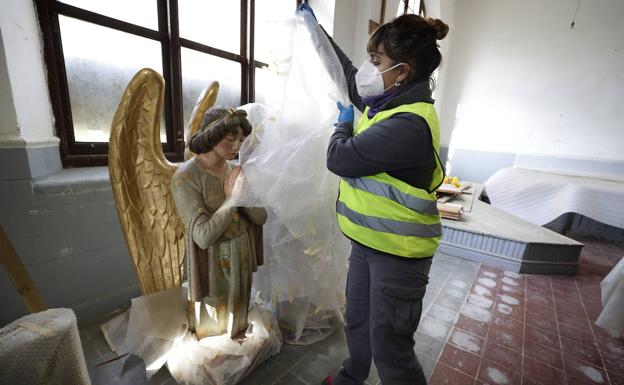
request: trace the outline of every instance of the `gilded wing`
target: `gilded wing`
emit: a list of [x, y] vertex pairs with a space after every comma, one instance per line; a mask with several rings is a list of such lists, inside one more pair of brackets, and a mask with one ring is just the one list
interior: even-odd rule
[[217, 81], [213, 81], [206, 86], [202, 91], [193, 110], [189, 124], [185, 130], [185, 146], [184, 159], [187, 160], [197, 155], [191, 151], [188, 146], [192, 135], [196, 133], [199, 130], [202, 118], [207, 110], [215, 104], [219, 88], [219, 84]]
[[160, 139], [160, 118], [163, 105], [165, 84], [162, 76], [150, 69], [146, 68], [139, 71], [130, 82], [123, 95], [112, 123], [109, 148], [109, 172], [118, 213], [129, 251], [137, 272], [142, 292], [146, 294], [181, 286], [183, 281], [184, 243], [184, 229], [176, 209], [174, 201], [169, 189], [171, 178], [177, 166], [167, 161], [164, 155]]

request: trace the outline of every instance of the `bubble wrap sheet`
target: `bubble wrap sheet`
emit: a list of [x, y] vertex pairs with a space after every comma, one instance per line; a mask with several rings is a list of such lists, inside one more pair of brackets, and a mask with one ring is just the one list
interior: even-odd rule
[[316, 342], [344, 324], [342, 313], [346, 275], [346, 262], [350, 247], [348, 240], [341, 233], [336, 221], [335, 204], [338, 194], [339, 178], [326, 169], [326, 151], [338, 114], [336, 100], [348, 105], [346, 81], [337, 57], [328, 39], [309, 13], [303, 12], [283, 22], [283, 39], [274, 39], [284, 45], [274, 48], [276, 56], [266, 75], [272, 78], [272, 93], [265, 97], [266, 105], [252, 104], [243, 106], [255, 130], [241, 147], [240, 158], [245, 180], [234, 196], [235, 204], [242, 206], [264, 206], [269, 212], [269, 222], [264, 226], [265, 244], [265, 265], [254, 277], [254, 288], [262, 293], [263, 298], [274, 306], [285, 338], [288, 343], [303, 344]]
[[90, 384], [89, 377], [83, 353], [75, 315], [71, 309], [57, 308], [25, 316], [0, 329], [0, 384], [23, 385], [75, 385]]

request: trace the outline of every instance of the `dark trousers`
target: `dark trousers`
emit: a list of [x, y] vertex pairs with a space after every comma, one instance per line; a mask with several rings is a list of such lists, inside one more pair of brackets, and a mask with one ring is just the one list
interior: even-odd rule
[[432, 258], [420, 259], [412, 259], [394, 256], [371, 249], [352, 241], [352, 249], [349, 261], [346, 295], [346, 324], [345, 329], [350, 357], [343, 362], [343, 367], [334, 380], [334, 385], [362, 385], [369, 375], [372, 360], [374, 360], [382, 385], [411, 385], [426, 384], [426, 378], [414, 352], [414, 335], [420, 319], [422, 310], [422, 299], [425, 293]]

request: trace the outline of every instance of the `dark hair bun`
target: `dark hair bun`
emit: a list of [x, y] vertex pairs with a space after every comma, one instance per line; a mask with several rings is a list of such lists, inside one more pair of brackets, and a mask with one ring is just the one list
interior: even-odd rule
[[427, 18], [427, 22], [431, 27], [433, 29], [434, 35], [437, 40], [441, 40], [445, 38], [446, 37], [449, 30], [449, 29], [448, 25], [439, 19]]

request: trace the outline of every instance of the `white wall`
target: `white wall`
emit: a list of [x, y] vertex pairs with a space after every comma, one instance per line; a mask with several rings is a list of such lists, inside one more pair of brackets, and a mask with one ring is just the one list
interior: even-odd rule
[[19, 132], [16, 113], [14, 106], [13, 99], [5, 57], [1, 31], [0, 32], [0, 143], [4, 139], [19, 137]]
[[334, 32], [333, 30], [334, 26], [333, 24], [335, 9], [338, 6], [334, 0], [309, 0], [309, 5], [311, 6], [318, 21], [325, 29], [332, 36]]
[[[440, 66], [437, 71], [436, 77], [437, 81], [433, 96], [435, 100], [435, 105], [440, 113], [440, 106], [444, 105], [445, 90], [447, 89], [446, 85], [449, 67], [449, 63], [453, 62], [452, 55], [452, 43], [456, 28], [455, 25], [455, 11], [457, 0], [427, 0], [425, 3], [428, 17], [440, 19], [449, 26], [449, 31], [447, 35], [443, 40], [439, 41], [440, 50], [442, 57], [442, 61]], [[449, 145], [452, 131], [443, 125], [441, 128], [441, 137], [440, 139], [442, 147], [448, 147]]]
[[[368, 26], [369, 20], [379, 22], [381, 11], [381, 0], [335, 0], [335, 12], [333, 22], [333, 37], [336, 42], [352, 61], [357, 68], [367, 56], [366, 47], [368, 40]], [[384, 21], [387, 22], [396, 16], [400, 0], [387, 0]]]
[[452, 137], [450, 150], [459, 149], [525, 154], [541, 154], [549, 156], [618, 161], [624, 159], [624, 22], [624, 0], [605, 0], [598, 2], [581, 2], [574, 29], [569, 28], [577, 4], [577, 0], [526, 1], [472, 0], [456, 2], [452, 47], [446, 63], [448, 72], [443, 85], [444, 96], [440, 110], [444, 138]]
[[[333, 33], [332, 35], [335, 41], [341, 48], [349, 58], [353, 58], [354, 44], [356, 33], [357, 17], [352, 16], [357, 15], [358, 5], [359, 4], [358, 0], [339, 0], [335, 2], [335, 14], [332, 22], [333, 26]], [[325, 27], [324, 23], [320, 24]]]
[[[0, 61], [1, 98], [3, 116], [0, 130], [0, 146], [7, 147], [31, 147], [57, 145], [58, 140], [53, 133], [53, 115], [50, 102], [43, 58], [41, 37], [33, 2], [21, 0], [2, 0], [0, 7], [0, 30], [4, 51]], [[12, 105], [15, 112], [17, 125], [13, 128], [10, 120], [5, 124], [4, 112]], [[12, 94], [12, 101], [5, 97], [7, 93]], [[9, 78], [5, 83], [5, 76]]]
[[333, 25], [334, 32], [332, 36], [338, 45], [352, 61], [356, 67], [363, 61], [366, 56], [366, 52], [365, 48], [368, 37], [368, 19], [379, 20], [380, 0], [337, 0], [336, 3]]

